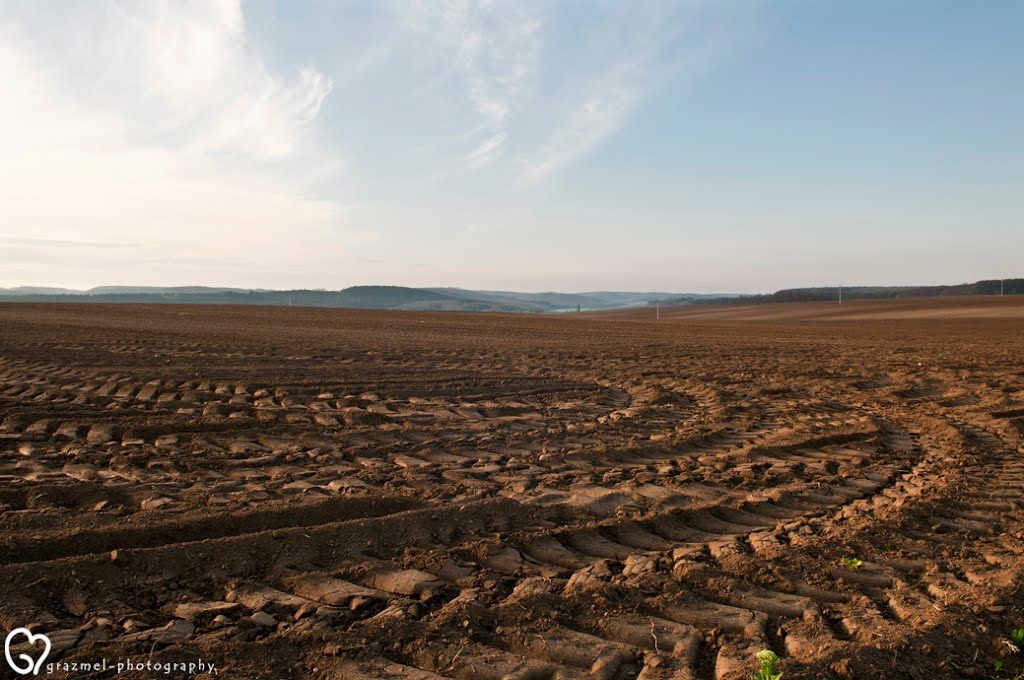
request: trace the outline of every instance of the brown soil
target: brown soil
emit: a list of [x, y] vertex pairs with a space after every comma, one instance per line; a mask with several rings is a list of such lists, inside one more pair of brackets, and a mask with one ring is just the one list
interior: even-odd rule
[[664, 310], [657, 324], [649, 310], [548, 316], [362, 312], [326, 309], [0, 304], [0, 624], [48, 633], [62, 661], [123, 657], [216, 662], [223, 677], [293, 678], [690, 680], [748, 678], [762, 647], [776, 651], [785, 678], [987, 678], [998, 660], [1007, 679], [1024, 670], [1024, 657], [1006, 644], [1012, 628], [1024, 628], [1024, 516], [1022, 509], [1024, 405], [1024, 300], [962, 299], [843, 304]]

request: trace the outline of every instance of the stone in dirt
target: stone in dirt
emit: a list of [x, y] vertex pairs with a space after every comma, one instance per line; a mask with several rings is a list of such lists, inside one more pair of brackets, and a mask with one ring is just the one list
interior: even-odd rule
[[380, 599], [386, 594], [369, 589], [344, 580], [331, 577], [322, 574], [308, 573], [286, 579], [287, 586], [294, 594], [311, 601], [334, 606], [345, 606], [355, 598]]
[[238, 603], [209, 601], [207, 602], [189, 602], [179, 604], [173, 607], [172, 612], [175, 617], [189, 621], [193, 621], [208, 616], [221, 614], [239, 609], [241, 605]]
[[62, 602], [66, 610], [75, 617], [82, 617], [87, 613], [88, 609], [84, 596], [80, 587], [76, 585], [66, 590], [62, 598]]
[[375, 588], [389, 592], [404, 595], [418, 595], [427, 588], [441, 584], [433, 574], [417, 570], [405, 570], [399, 571], [383, 569], [369, 574], [367, 578], [368, 583]]
[[262, 610], [251, 615], [249, 619], [254, 623], [261, 627], [268, 628], [276, 627], [278, 623], [276, 619]]
[[171, 645], [186, 641], [194, 635], [195, 628], [192, 623], [178, 619], [160, 628], [145, 630], [123, 636], [118, 639], [123, 643], [129, 644], [140, 642], [148, 642]]

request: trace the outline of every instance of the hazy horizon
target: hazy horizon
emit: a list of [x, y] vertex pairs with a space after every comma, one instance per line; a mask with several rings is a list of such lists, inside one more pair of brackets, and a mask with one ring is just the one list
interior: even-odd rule
[[[580, 295], [606, 293], [618, 293], [653, 295], [720, 295], [724, 297], [769, 294], [785, 290], [844, 288], [851, 290], [861, 288], [935, 287], [967, 285], [984, 281], [999, 281], [997, 278], [985, 277], [976, 281], [949, 281], [933, 283], [899, 284], [876, 283], [847, 285], [841, 284], [814, 286], [789, 286], [782, 288], [755, 290], [725, 289], [710, 291], [702, 291], [675, 289], [654, 290], [600, 289], [561, 290], [551, 289], [520, 289], [472, 288], [454, 285], [403, 286], [396, 284], [356, 283], [338, 288], [329, 288], [321, 286], [310, 286], [298, 288], [276, 288], [221, 285], [215, 286], [203, 283], [167, 284], [102, 284], [81, 288], [44, 285], [22, 285], [0, 286], [0, 291], [6, 290], [29, 289], [68, 291], [82, 293], [105, 289], [145, 289], [200, 288], [265, 292], [316, 291], [335, 292], [349, 288], [372, 287], [404, 287], [425, 290], [457, 290], [473, 293], [502, 293], [532, 295], [554, 294], [559, 295]], [[1006, 280], [1021, 280], [1022, 276], [1002, 277]]]
[[527, 292], [659, 291], [734, 293], [823, 286], [946, 285], [1015, 276], [1024, 242], [1024, 137], [1019, 132], [1024, 93], [1015, 83], [1024, 59], [1019, 33], [1024, 5], [941, 1], [816, 3], [811, 0], [578, 4], [547, 2], [188, 2], [0, 2], [0, 287], [197, 286], [280, 289], [391, 285]]

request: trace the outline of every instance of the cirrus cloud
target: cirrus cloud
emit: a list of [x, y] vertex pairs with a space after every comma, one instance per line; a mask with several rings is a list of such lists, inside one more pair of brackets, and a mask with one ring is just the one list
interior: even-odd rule
[[[207, 2], [108, 3], [86, 7], [16, 4], [0, 27], [0, 81], [5, 92], [0, 110], [0, 220], [8, 234], [0, 249], [8, 260], [2, 285], [38, 281], [36, 268], [59, 261], [63, 281], [94, 283], [122, 271], [134, 281], [157, 283], [180, 277], [180, 263], [195, 260], [194, 275], [204, 280], [258, 280], [244, 274], [245, 263], [279, 263], [278, 280], [284, 284], [294, 272], [331, 267], [358, 236], [345, 227], [345, 206], [313, 192], [317, 168], [337, 165], [336, 158], [316, 147], [313, 124], [332, 88], [331, 79], [305, 64], [283, 74], [272, 72], [247, 40], [243, 11], [237, 0]], [[84, 241], [132, 244], [82, 255], [67, 245]], [[64, 10], [77, 14], [72, 21], [56, 21], [52, 14]], [[150, 261], [143, 269], [127, 267], [132, 262]]]

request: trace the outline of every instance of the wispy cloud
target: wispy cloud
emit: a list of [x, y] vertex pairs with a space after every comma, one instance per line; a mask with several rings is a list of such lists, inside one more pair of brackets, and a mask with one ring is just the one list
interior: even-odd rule
[[543, 142], [520, 157], [521, 179], [530, 182], [539, 181], [585, 155], [626, 124], [634, 112], [652, 94], [671, 82], [676, 88], [704, 74], [719, 56], [722, 29], [705, 21], [711, 13], [711, 2], [664, 2], [614, 6], [601, 13], [597, 22], [577, 29], [589, 33], [593, 43], [599, 46], [584, 54], [587, 67], [565, 75], [561, 85], [560, 105]]
[[138, 243], [129, 243], [114, 241], [79, 240], [40, 238], [10, 234], [0, 233], [0, 246], [50, 247], [54, 246], [84, 248], [102, 248], [135, 247], [139, 245]]
[[526, 4], [496, 3], [489, 0], [449, 0], [441, 4], [413, 2], [410, 23], [420, 31], [432, 36], [439, 44], [447, 58], [452, 60], [464, 83], [464, 94], [476, 114], [478, 122], [473, 134], [475, 146], [461, 157], [471, 166], [478, 167], [492, 163], [504, 154], [510, 116], [517, 113], [530, 91], [531, 80], [537, 76], [543, 41], [544, 20], [537, 12], [530, 12]]
[[[331, 89], [331, 80], [313, 68], [301, 67], [280, 75], [272, 72], [248, 41], [241, 7], [236, 0], [108, 4], [54, 9], [83, 12], [72, 21], [73, 33], [61, 33], [62, 24], [38, 6], [19, 5], [0, 26], [0, 82], [4, 83], [4, 101], [0, 108], [0, 223], [6, 228], [5, 241], [25, 248], [19, 265], [5, 268], [7, 284], [34, 280], [32, 253], [42, 262], [61, 261], [76, 270], [77, 281], [95, 282], [150, 254], [187, 259], [201, 254], [279, 263], [287, 269], [306, 263], [327, 268], [331, 257], [323, 247], [344, 245], [345, 208], [334, 199], [316, 198], [310, 190], [305, 167], [331, 162], [315, 144], [311, 127]], [[73, 257], [63, 252], [90, 243], [122, 243], [122, 248], [92, 249], [90, 257]], [[134, 278], [174, 277], [159, 267], [150, 267]], [[207, 280], [222, 275], [210, 262], [197, 266]], [[89, 35], [90, 52], [78, 41], [80, 33]]]
[[705, 3], [685, 2], [603, 5], [596, 11], [568, 13], [563, 5], [493, 0], [450, 0], [444, 3], [414, 2], [409, 22], [419, 37], [440, 48], [439, 62], [448, 61], [461, 82], [461, 97], [468, 108], [468, 133], [460, 132], [458, 159], [470, 169], [479, 170], [505, 160], [522, 181], [536, 182], [573, 162], [621, 128], [644, 99], [677, 69], [689, 69], [706, 58], [701, 52], [704, 41], [696, 35]]
[[[113, 33], [117, 54], [106, 56], [114, 59], [123, 54], [143, 55], [140, 69], [128, 76], [141, 79], [134, 91], [143, 94], [151, 110], [155, 99], [160, 114], [155, 120], [167, 130], [186, 137], [196, 151], [225, 151], [245, 154], [261, 160], [283, 159], [295, 151], [303, 132], [303, 126], [314, 119], [332, 88], [332, 80], [311, 67], [299, 67], [290, 75], [271, 74], [259, 53], [248, 44], [240, 0], [213, 0], [199, 3], [193, 0], [148, 4], [130, 3], [116, 5], [106, 29]], [[118, 93], [134, 90], [118, 87]]]
[[501, 155], [505, 141], [506, 135], [503, 131], [499, 131], [489, 138], [484, 141], [476, 148], [462, 158], [474, 167], [482, 166], [495, 160]]
[[639, 99], [639, 93], [631, 89], [612, 74], [576, 103], [562, 124], [551, 133], [548, 139], [533, 156], [522, 161], [523, 178], [530, 182], [540, 180], [585, 153], [622, 125]]
[[90, 286], [111, 281], [269, 286], [310, 285], [318, 287], [379, 280], [410, 282], [404, 267], [429, 255], [440, 278], [465, 270], [466, 251], [452, 245], [470, 223], [476, 235], [513, 240], [535, 222], [544, 192], [530, 190], [599, 148], [679, 70], [693, 65], [695, 28], [705, 0], [657, 0], [641, 3], [555, 3], [533, 0], [400, 0], [395, 3], [242, 3], [238, 0], [51, 0], [0, 0], [0, 221], [4, 256], [0, 286], [34, 283]]

